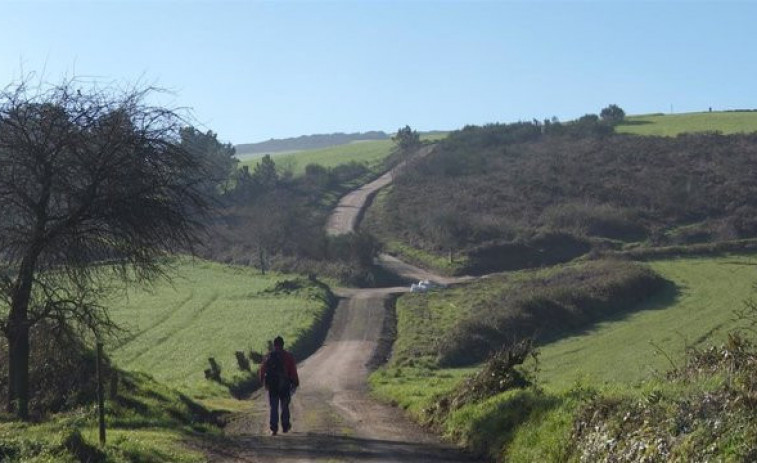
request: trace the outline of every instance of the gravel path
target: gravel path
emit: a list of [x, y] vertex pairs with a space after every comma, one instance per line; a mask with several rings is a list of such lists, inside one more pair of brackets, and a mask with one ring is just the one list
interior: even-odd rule
[[[232, 444], [208, 443], [205, 448], [211, 462], [249, 462], [262, 463], [285, 462], [467, 462], [475, 460], [422, 429], [405, 417], [402, 410], [382, 404], [369, 397], [367, 384], [368, 366], [378, 345], [386, 314], [385, 301], [390, 295], [409, 291], [407, 287], [374, 289], [338, 289], [341, 300], [336, 310], [327, 338], [322, 348], [298, 365], [301, 386], [292, 400], [292, 430], [286, 435], [268, 436], [267, 401], [260, 391], [252, 397], [253, 411], [235, 416], [225, 430]], [[328, 231], [332, 236], [353, 231], [372, 195], [391, 181], [393, 171], [343, 197], [328, 223]], [[379, 261], [393, 272], [412, 279], [426, 279], [446, 284], [462, 281], [438, 276], [404, 263], [390, 256], [382, 256]], [[433, 146], [422, 147], [417, 155], [424, 156], [431, 152]]]

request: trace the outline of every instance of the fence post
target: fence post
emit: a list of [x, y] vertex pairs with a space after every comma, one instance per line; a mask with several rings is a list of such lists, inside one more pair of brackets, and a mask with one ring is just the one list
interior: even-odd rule
[[104, 391], [102, 373], [102, 364], [103, 342], [97, 342], [97, 361], [96, 365], [97, 387], [99, 422], [99, 437], [100, 445], [104, 446], [106, 442], [105, 411], [104, 406]]

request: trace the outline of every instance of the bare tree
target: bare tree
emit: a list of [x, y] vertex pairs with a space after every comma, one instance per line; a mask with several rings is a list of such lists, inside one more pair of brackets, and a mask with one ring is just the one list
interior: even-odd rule
[[29, 391], [29, 329], [41, 319], [76, 326], [102, 336], [113, 328], [105, 309], [97, 303], [114, 282], [145, 282], [165, 273], [163, 257], [173, 252], [190, 250], [198, 239], [203, 215], [209, 208], [202, 186], [202, 163], [179, 144], [183, 121], [176, 111], [150, 105], [146, 102], [156, 89], [148, 88], [117, 89], [97, 87], [70, 80], [58, 85], [29, 86], [25, 81], [0, 91], [0, 327], [8, 342], [8, 411], [24, 419], [28, 419]]

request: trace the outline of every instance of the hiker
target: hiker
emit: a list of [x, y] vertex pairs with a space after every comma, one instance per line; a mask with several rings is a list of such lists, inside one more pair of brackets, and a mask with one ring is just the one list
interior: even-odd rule
[[279, 414], [279, 405], [281, 409], [281, 416], [282, 432], [287, 433], [291, 428], [291, 423], [289, 405], [293, 392], [299, 385], [299, 380], [297, 372], [295, 359], [290, 352], [284, 350], [284, 339], [278, 335], [273, 342], [273, 348], [262, 362], [259, 372], [260, 379], [268, 392], [270, 408], [270, 427], [271, 435], [275, 436], [278, 432]]

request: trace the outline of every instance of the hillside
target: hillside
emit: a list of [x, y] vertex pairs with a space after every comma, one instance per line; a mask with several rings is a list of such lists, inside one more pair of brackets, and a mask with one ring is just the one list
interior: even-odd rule
[[285, 152], [319, 149], [360, 141], [377, 140], [385, 140], [391, 137], [382, 131], [371, 131], [363, 133], [352, 133], [348, 134], [342, 133], [306, 135], [297, 137], [282, 139], [272, 139], [262, 142], [241, 144], [235, 145], [237, 155], [266, 154]]
[[[231, 395], [246, 396], [257, 384], [257, 366], [251, 360], [251, 351], [265, 352], [267, 341], [280, 334], [286, 338], [288, 348], [302, 359], [319, 347], [330, 321], [335, 302], [331, 293], [324, 285], [297, 276], [272, 273], [262, 276], [257, 270], [186, 258], [176, 258], [172, 263], [173, 282], [159, 281], [149, 288], [130, 288], [125, 298], [122, 294], [107, 301], [112, 320], [127, 330], [104, 346], [109, 366], [105, 369], [107, 446], [99, 446], [93, 358], [91, 351], [78, 354], [72, 349], [49, 352], [58, 344], [35, 341], [32, 354], [47, 359], [43, 367], [33, 369], [32, 378], [35, 400], [31, 409], [42, 418], [32, 423], [20, 423], [0, 413], [0, 461], [69, 462], [202, 462], [208, 460], [198, 446], [207, 440], [218, 446], [230, 445], [220, 430], [219, 410], [249, 409], [251, 402], [234, 400]], [[204, 376], [212, 356], [221, 368], [217, 380]], [[248, 370], [241, 368], [236, 351], [252, 364]], [[0, 371], [0, 388], [8, 384]], [[0, 350], [0, 361], [6, 360]]]
[[367, 214], [365, 227], [387, 242], [397, 242], [438, 255], [452, 254], [467, 263], [456, 271], [475, 273], [533, 267], [569, 260], [591, 251], [638, 249], [681, 244], [718, 242], [757, 236], [754, 173], [757, 169], [757, 135], [694, 134], [676, 137], [644, 137], [608, 133], [600, 127], [558, 127], [521, 123], [464, 128], [442, 141], [432, 155], [413, 164]]
[[[371, 140], [357, 143], [351, 143], [323, 148], [306, 150], [293, 153], [284, 153], [276, 155], [273, 158], [277, 166], [291, 170], [295, 176], [303, 175], [307, 166], [313, 164], [326, 168], [334, 168], [338, 166], [354, 163], [361, 164], [378, 172], [383, 168], [383, 162], [391, 153], [394, 146], [392, 140]], [[252, 158], [240, 162], [239, 167], [247, 166], [252, 170], [260, 162], [259, 158]]]
[[[718, 360], [723, 355], [755, 360], [755, 349], [727, 335], [738, 326], [734, 314], [753, 293], [755, 257], [730, 256], [721, 258], [686, 259], [651, 262], [648, 269], [670, 283], [670, 288], [637, 299], [623, 312], [606, 311], [600, 322], [574, 326], [557, 334], [548, 322], [562, 319], [563, 309], [578, 323], [583, 310], [596, 305], [586, 301], [586, 295], [594, 293], [611, 308], [623, 303], [623, 285], [638, 277], [640, 268], [617, 263], [571, 264], [543, 270], [508, 273], [449, 290], [401, 297], [397, 304], [397, 340], [389, 363], [371, 377], [374, 394], [405, 408], [418, 420], [436, 427], [450, 438], [497, 461], [639, 461], [643, 454], [651, 461], [701, 461], [705, 455], [716, 461], [752, 461], [745, 456], [754, 454], [755, 406], [745, 398], [754, 393], [755, 363], [739, 363], [738, 386], [731, 387], [723, 372], [729, 363]], [[495, 319], [507, 313], [544, 326], [540, 333], [550, 335], [538, 348], [538, 364], [531, 358], [513, 371], [491, 360], [462, 369], [444, 366], [444, 352], [464, 339], [474, 340], [489, 336], [498, 327]], [[491, 372], [495, 386], [482, 381], [481, 371]], [[520, 376], [525, 381], [518, 386], [504, 386]], [[715, 421], [723, 424], [722, 429], [711, 429]], [[710, 401], [711, 408], [696, 405]]]
[[[200, 260], [192, 261], [178, 260], [173, 282], [161, 282], [148, 290], [131, 290], [126, 298], [115, 301], [110, 312], [115, 322], [128, 330], [128, 335], [111, 348], [113, 360], [118, 366], [128, 370], [148, 373], [161, 382], [194, 397], [222, 397], [228, 395], [229, 388], [250, 379], [239, 367], [234, 352], [266, 352], [268, 342], [278, 335], [283, 335], [301, 356], [310, 352], [329, 319], [329, 302], [327, 292], [312, 283], [298, 280], [293, 276], [271, 273], [262, 276], [256, 269], [223, 265]], [[214, 357], [221, 369], [221, 382], [208, 381], [202, 372], [209, 367], [208, 357]]]
[[707, 132], [720, 132], [724, 134], [745, 133], [752, 133], [757, 131], [757, 111], [727, 111], [725, 112], [710, 112], [675, 114], [667, 115], [662, 114], [631, 116], [615, 128], [618, 133], [624, 133], [649, 136], [675, 136], [682, 133]]

